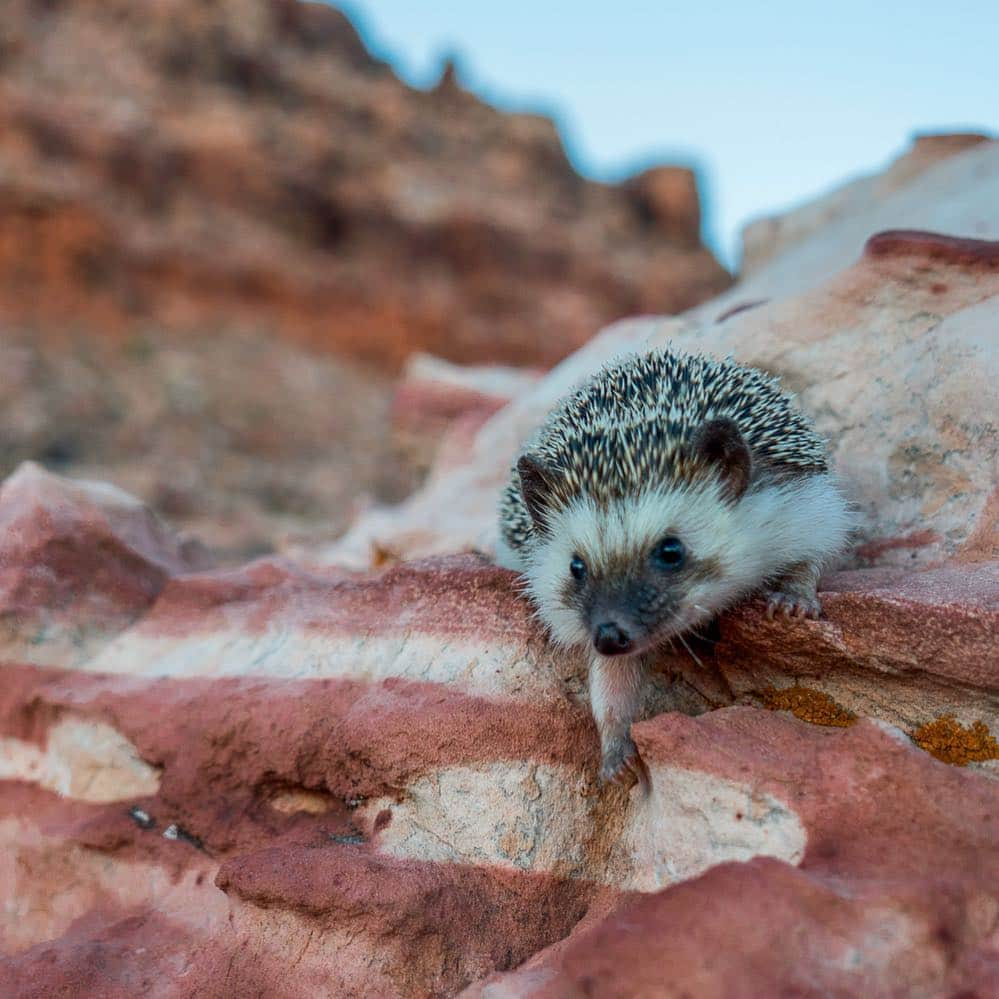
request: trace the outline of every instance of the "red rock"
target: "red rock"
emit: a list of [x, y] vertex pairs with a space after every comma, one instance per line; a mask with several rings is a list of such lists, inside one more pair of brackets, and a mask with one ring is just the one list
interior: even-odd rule
[[[472, 866], [387, 860], [349, 845], [323, 849], [303, 848], [262, 851], [222, 866], [216, 883], [232, 899], [236, 928], [251, 939], [273, 932], [268, 910], [285, 909], [294, 912], [303, 933], [319, 934], [320, 941], [304, 972], [331, 992], [371, 991], [379, 987], [406, 994], [453, 994], [466, 983], [501, 967], [513, 967], [536, 950], [539, 940], [557, 940], [584, 915], [592, 890], [585, 884], [564, 879]], [[341, 944], [345, 925], [352, 938], [369, 941], [364, 949]], [[325, 951], [327, 976], [319, 975], [317, 955]], [[370, 944], [385, 940], [381, 954]]]
[[[960, 238], [930, 232], [901, 230], [877, 233], [866, 244], [865, 253], [872, 257], [897, 256], [901, 257], [916, 256], [965, 267], [999, 268], [999, 242], [995, 241]], [[947, 290], [945, 285], [939, 292]]]
[[920, 572], [897, 570], [862, 570], [833, 574], [822, 583], [823, 619], [817, 622], [782, 624], [767, 621], [761, 606], [746, 606], [721, 622], [719, 641], [712, 650], [735, 695], [801, 682], [831, 695], [836, 702], [858, 714], [884, 718], [910, 732], [948, 711], [967, 723], [984, 718], [993, 730], [999, 730], [999, 716], [992, 713], [991, 702], [999, 686], [999, 660], [995, 654], [999, 625], [999, 561], [964, 567], [946, 567]]
[[846, 730], [820, 728], [743, 709], [689, 719], [669, 714], [636, 727], [636, 736], [653, 773], [653, 799], [671, 792], [654, 784], [658, 766], [720, 773], [738, 779], [751, 772], [757, 793], [769, 790], [791, 805], [804, 823], [809, 843], [798, 867], [767, 858], [716, 866], [700, 876], [657, 892], [623, 898], [609, 915], [528, 962], [522, 969], [467, 990], [466, 996], [557, 996], [581, 994], [745, 996], [787, 994], [992, 994], [999, 980], [993, 925], [999, 872], [995, 805], [999, 795], [995, 783], [978, 777], [954, 778], [955, 770], [928, 758], [869, 721]]
[[103, 483], [70, 481], [48, 473], [35, 464], [25, 464], [0, 487], [0, 613], [5, 621], [7, 636], [33, 634], [40, 644], [60, 640], [81, 647], [85, 638], [110, 637], [148, 609], [171, 574], [206, 566], [211, 561], [203, 548], [192, 539], [182, 540], [171, 534], [150, 510], [125, 492]]
[[[438, 375], [412, 396], [413, 409], [451, 418], [449, 446], [425, 489], [400, 509], [366, 517], [348, 543], [391, 542], [397, 556], [439, 553], [364, 573], [326, 564], [312, 543], [298, 560], [271, 557], [227, 570], [197, 569], [189, 552], [140, 505], [105, 487], [78, 485], [27, 469], [0, 489], [3, 595], [8, 602], [0, 699], [0, 994], [39, 995], [455, 994], [484, 995], [990, 995], [999, 991], [998, 764], [987, 751], [946, 766], [911, 741], [935, 725], [957, 739], [967, 730], [986, 748], [999, 728], [999, 567], [995, 554], [994, 440], [983, 431], [981, 401], [992, 381], [993, 276], [981, 252], [945, 236], [890, 236], [847, 271], [786, 297], [791, 264], [780, 258], [726, 298], [682, 319], [619, 323], [481, 424], [478, 372], [451, 372], [462, 390], [447, 399]], [[822, 620], [768, 622], [758, 601], [733, 610], [686, 652], [665, 654], [634, 736], [650, 771], [649, 795], [596, 785], [596, 736], [586, 703], [582, 661], [547, 644], [512, 576], [469, 548], [494, 524], [495, 489], [519, 440], [554, 397], [614, 352], [671, 336], [781, 372], [831, 433], [834, 453], [868, 516], [853, 565], [822, 580]], [[986, 180], [963, 186], [945, 210], [915, 196], [979, 175], [996, 148], [983, 145], [918, 174], [907, 194], [921, 211], [992, 211]], [[252, 88], [274, 86], [274, 62], [239, 58], [220, 61]], [[337, 19], [302, 22], [282, 7], [302, 45], [320, 44]], [[842, 249], [806, 250], [799, 283]], [[475, 227], [462, 224], [449, 237], [479, 253]], [[379, 111], [398, 125], [406, 109], [388, 99]], [[452, 80], [439, 96], [465, 103]]]
[[[776, 624], [753, 604], [722, 619], [717, 644], [700, 649], [701, 667], [664, 657], [675, 680], [661, 682], [635, 735], [652, 774], [649, 798], [596, 788], [597, 739], [582, 697], [581, 663], [546, 646], [507, 573], [471, 556], [407, 564], [373, 574], [307, 570], [273, 559], [228, 571], [188, 572], [168, 534], [141, 535], [136, 505], [100, 506], [111, 532], [163, 564], [160, 589], [138, 617], [128, 588], [107, 591], [135, 620], [109, 637], [102, 620], [78, 615], [83, 647], [74, 670], [7, 662], [0, 692], [0, 800], [6, 951], [0, 969], [7, 991], [90, 989], [113, 995], [145, 982], [161, 995], [264, 990], [450, 994], [498, 972], [513, 974], [478, 986], [482, 994], [553, 994], [611, 981], [622, 995], [644, 995], [664, 984], [655, 940], [672, 940], [668, 982], [710, 995], [801, 987], [806, 978], [832, 991], [982, 989], [996, 979], [988, 935], [999, 877], [994, 828], [999, 792], [986, 763], [961, 769], [938, 763], [882, 721], [824, 730], [753, 706], [686, 716], [735, 698], [750, 704], [763, 685], [806, 682], [909, 731], [931, 711], [992, 717], [998, 677], [988, 658], [998, 604], [988, 566], [911, 574], [895, 569], [861, 570], [829, 578], [824, 621]], [[43, 477], [67, 524], [84, 523], [96, 492]], [[60, 640], [30, 629], [12, 633], [8, 651], [49, 663], [65, 652]], [[102, 579], [124, 557], [94, 531], [81, 533], [83, 561]], [[7, 557], [31, 565], [39, 549], [25, 545]], [[50, 592], [34, 588], [23, 599], [47, 608]]]

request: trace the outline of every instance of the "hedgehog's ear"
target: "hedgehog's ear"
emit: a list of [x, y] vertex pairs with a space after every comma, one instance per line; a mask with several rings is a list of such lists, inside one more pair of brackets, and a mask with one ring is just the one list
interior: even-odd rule
[[540, 531], [547, 530], [547, 513], [559, 476], [558, 471], [536, 457], [529, 454], [523, 454], [517, 463], [522, 496], [535, 527]]
[[695, 455], [717, 468], [723, 487], [723, 496], [734, 502], [741, 497], [749, 485], [752, 468], [752, 457], [748, 446], [734, 421], [726, 416], [704, 422], [695, 432], [692, 443]]

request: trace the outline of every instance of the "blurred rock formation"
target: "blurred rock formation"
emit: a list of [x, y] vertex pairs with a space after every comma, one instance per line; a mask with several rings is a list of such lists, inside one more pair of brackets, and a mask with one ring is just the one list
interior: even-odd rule
[[267, 549], [305, 531], [337, 535], [365, 502], [400, 500], [418, 483], [437, 442], [434, 435], [397, 434], [392, 419], [395, 378], [413, 353], [427, 352], [452, 361], [548, 368], [587, 340], [607, 321], [632, 313], [680, 311], [726, 288], [729, 277], [700, 242], [698, 191], [690, 170], [665, 166], [617, 186], [586, 181], [570, 166], [553, 122], [538, 115], [501, 113], [462, 88], [453, 62], [431, 91], [413, 90], [369, 54], [347, 17], [329, 5], [291, 0], [71, 0], [11, 0], [0, 7], [0, 351], [3, 355], [1, 474], [30, 458], [58, 471], [115, 480], [235, 558]]

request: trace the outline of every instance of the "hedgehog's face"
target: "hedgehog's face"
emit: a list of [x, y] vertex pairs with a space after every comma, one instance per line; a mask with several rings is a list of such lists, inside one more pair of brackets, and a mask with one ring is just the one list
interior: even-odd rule
[[555, 641], [569, 645], [590, 645], [602, 656], [639, 654], [715, 615], [726, 598], [727, 586], [719, 549], [731, 511], [712, 486], [697, 491], [649, 492], [635, 499], [599, 505], [585, 499], [554, 515], [551, 531], [533, 552], [529, 574], [531, 593]]
[[731, 479], [720, 473], [679, 488], [651, 487], [634, 497], [603, 501], [584, 495], [564, 506], [544, 502], [551, 495], [552, 473], [523, 458], [520, 467], [524, 496], [538, 530], [527, 574], [531, 594], [554, 640], [564, 645], [590, 645], [603, 656], [632, 655], [649, 650], [711, 617], [746, 590], [746, 572], [731, 559], [734, 541], [745, 526], [740, 522], [739, 501], [749, 477], [747, 451], [738, 491], [731, 489]]

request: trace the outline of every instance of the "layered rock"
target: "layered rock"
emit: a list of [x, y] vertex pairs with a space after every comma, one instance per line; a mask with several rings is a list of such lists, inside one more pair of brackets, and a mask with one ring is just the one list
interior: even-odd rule
[[581, 179], [568, 161], [553, 122], [538, 115], [499, 113], [450, 79], [427, 93], [409, 88], [367, 52], [345, 15], [323, 4], [295, 0], [155, 1], [138, 10], [127, 0], [78, 0], [70, 4], [11, 0], [0, 15], [0, 218], [0, 318], [10, 323], [124, 334], [155, 326], [174, 330], [261, 329], [394, 369], [420, 348], [456, 360], [551, 365], [587, 340], [600, 326], [627, 313], [680, 311], [725, 288], [730, 279], [700, 242], [698, 194], [691, 173], [677, 168], [653, 171], [619, 187]]
[[[25, 638], [55, 657], [55, 662], [70, 666], [105, 635], [112, 635], [147, 612], [171, 574], [210, 565], [212, 559], [197, 541], [174, 538], [141, 502], [111, 484], [64, 480], [29, 462], [0, 486], [0, 596], [5, 645], [17, 650]], [[95, 563], [95, 553], [104, 556]]]
[[[944, 601], [932, 587], [835, 576], [822, 622], [768, 623], [755, 605], [725, 618], [714, 646], [696, 646], [697, 661], [668, 658], [635, 736], [651, 769], [649, 796], [597, 786], [598, 751], [579, 661], [547, 647], [509, 573], [472, 556], [430, 560], [361, 575], [267, 559], [238, 570], [190, 572], [161, 528], [113, 494], [56, 482], [29, 470], [0, 494], [0, 516], [20, 510], [19, 547], [6, 555], [8, 568], [38, 573], [61, 564], [47, 542], [55, 493], [95, 579], [121, 579], [119, 617], [97, 602], [75, 606], [80, 643], [74, 661], [57, 635], [37, 631], [31, 619], [62, 607], [61, 593], [37, 587], [14, 602], [0, 697], [0, 819], [5, 907], [0, 978], [7, 993], [30, 996], [85, 989], [112, 996], [140, 986], [153, 995], [438, 994], [565, 994], [595, 983], [634, 996], [666, 987], [729, 995], [741, 980], [760, 990], [814, 987], [886, 995], [899, 986], [929, 994], [994, 985], [999, 791], [988, 762], [961, 769], [933, 759], [903, 734], [936, 713], [978, 718], [996, 731], [999, 679], [990, 656], [999, 626], [999, 598], [984, 603], [974, 577]], [[794, 677], [806, 708], [820, 703], [812, 684], [836, 690], [842, 711], [888, 719], [828, 729], [769, 711], [770, 688]], [[128, 580], [146, 564], [162, 570], [137, 615]], [[669, 978], [664, 980], [662, 939], [669, 939]], [[904, 642], [918, 627], [924, 644]]]
[[[775, 259], [726, 296], [681, 318], [618, 323], [541, 380], [415, 364], [396, 399], [395, 419], [436, 419], [448, 442], [426, 487], [401, 508], [372, 511], [338, 547], [310, 544], [222, 571], [117, 489], [68, 482], [27, 466], [0, 489], [0, 617], [4, 622], [0, 693], [0, 991], [5, 994], [200, 995], [718, 995], [992, 995], [999, 987], [999, 742], [999, 575], [994, 534], [996, 437], [986, 402], [994, 382], [999, 246], [978, 236], [996, 235], [996, 146], [984, 144], [927, 170], [898, 190], [891, 225], [962, 217], [953, 234], [868, 231], [849, 213]], [[548, 645], [512, 575], [469, 549], [491, 545], [496, 493], [519, 442], [558, 395], [607, 357], [668, 339], [750, 361], [781, 375], [831, 438], [834, 460], [862, 513], [862, 534], [844, 569], [822, 580], [823, 619], [769, 622], [758, 600], [735, 609], [679, 653], [664, 653], [634, 736], [651, 771], [648, 794], [597, 784], [598, 750], [581, 659]]]

